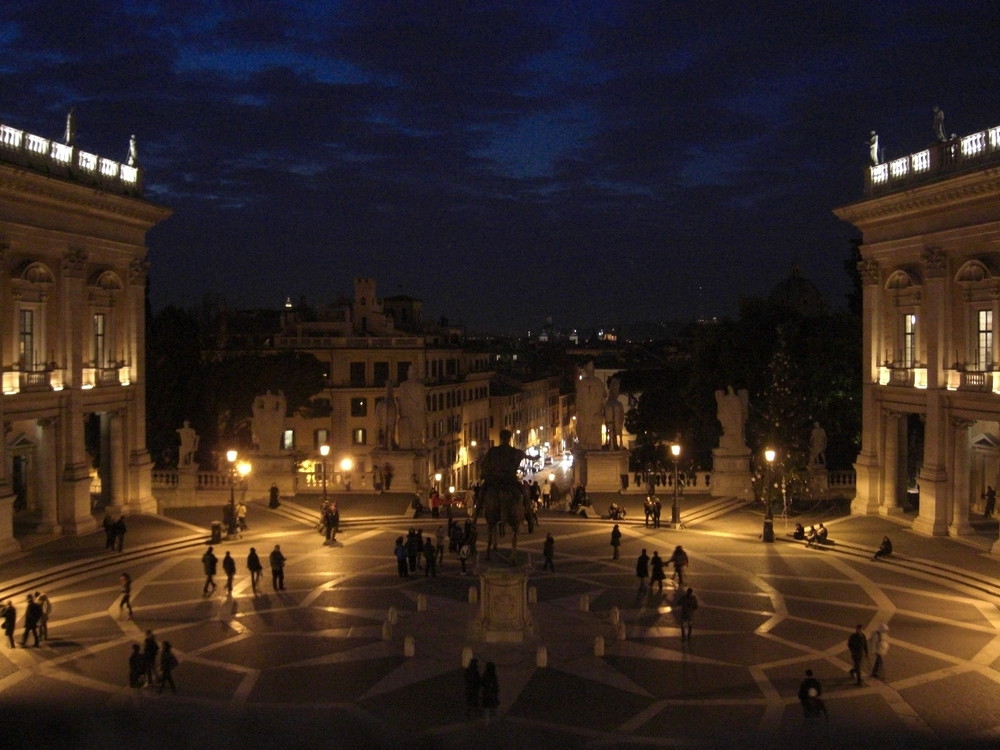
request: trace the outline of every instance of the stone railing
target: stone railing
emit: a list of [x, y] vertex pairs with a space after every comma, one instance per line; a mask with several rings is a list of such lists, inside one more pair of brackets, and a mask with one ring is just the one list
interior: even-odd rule
[[[654, 492], [673, 491], [674, 483], [674, 477], [673, 472], [631, 472], [629, 476], [630, 483], [627, 491], [645, 493], [652, 482]], [[704, 493], [710, 491], [711, 473], [704, 471], [678, 472], [678, 488], [681, 492]]]
[[370, 349], [411, 348], [423, 346], [423, 338], [409, 336], [403, 337], [351, 337], [335, 336], [279, 335], [274, 338], [274, 348], [321, 349], [342, 349], [347, 348]]
[[46, 173], [67, 177], [90, 184], [94, 184], [111, 191], [129, 194], [141, 194], [142, 172], [138, 167], [120, 163], [57, 141], [44, 138], [0, 123], [0, 159], [37, 169]]
[[995, 162], [1000, 162], [1000, 125], [987, 130], [933, 145], [925, 150], [870, 167], [866, 171], [866, 194], [874, 195], [911, 187], [915, 184], [936, 179], [944, 175]]
[[827, 483], [830, 488], [840, 488], [847, 489], [856, 487], [856, 472], [853, 470], [841, 470], [837, 471], [830, 471], [827, 475]]

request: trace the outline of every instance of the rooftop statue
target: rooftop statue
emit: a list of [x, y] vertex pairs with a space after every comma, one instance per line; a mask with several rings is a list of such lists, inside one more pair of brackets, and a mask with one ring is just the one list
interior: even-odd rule
[[825, 466], [826, 462], [825, 456], [825, 452], [827, 445], [827, 438], [825, 430], [821, 427], [819, 422], [814, 422], [813, 428], [810, 436], [809, 447], [809, 464], [811, 467], [816, 466]]
[[871, 165], [876, 166], [880, 164], [879, 155], [879, 141], [876, 131], [872, 131], [868, 142]]
[[190, 427], [190, 421], [184, 420], [182, 427], [176, 430], [179, 436], [178, 467], [185, 467], [192, 466], [194, 462], [194, 455], [199, 446], [200, 438], [194, 428]]
[[934, 115], [933, 120], [933, 130], [935, 136], [939, 142], [946, 142], [948, 139], [944, 124], [944, 113], [938, 106], [934, 106], [933, 111]]
[[618, 378], [612, 378], [610, 382], [608, 396], [604, 411], [605, 424], [608, 438], [608, 445], [611, 450], [618, 450], [622, 448], [622, 435], [624, 423], [624, 408], [619, 399], [620, 382]]

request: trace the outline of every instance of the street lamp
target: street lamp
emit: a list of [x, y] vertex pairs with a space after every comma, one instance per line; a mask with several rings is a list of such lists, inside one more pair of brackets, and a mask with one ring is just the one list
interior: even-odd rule
[[329, 445], [323, 443], [319, 448], [320, 454], [322, 458], [322, 479], [323, 499], [324, 505], [327, 503], [327, 460], [330, 450]]
[[341, 472], [343, 473], [344, 479], [345, 490], [350, 491], [350, 483], [351, 485], [350, 473], [353, 468], [353, 460], [350, 456], [346, 456], [341, 460], [340, 465]]
[[670, 450], [673, 460], [673, 493], [672, 516], [670, 527], [676, 529], [681, 528], [679, 505], [678, 504], [679, 484], [678, 469], [679, 459], [681, 452], [681, 446], [677, 441], [670, 445]]
[[764, 452], [764, 456], [768, 466], [767, 479], [765, 486], [765, 501], [766, 507], [762, 532], [762, 541], [770, 543], [774, 542], [773, 518], [771, 496], [771, 485], [773, 481], [773, 465], [776, 455], [776, 451], [768, 447]]
[[230, 502], [226, 513], [227, 529], [227, 535], [237, 535], [237, 516], [235, 504], [235, 496], [234, 492], [237, 476], [242, 480], [251, 472], [251, 465], [245, 461], [237, 461], [238, 457], [238, 453], [235, 449], [231, 449], [226, 452], [226, 457], [229, 464], [230, 480]]

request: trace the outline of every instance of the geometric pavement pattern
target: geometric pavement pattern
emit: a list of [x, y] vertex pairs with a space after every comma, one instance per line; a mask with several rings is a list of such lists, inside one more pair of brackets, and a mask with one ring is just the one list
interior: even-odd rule
[[[0, 650], [0, 698], [13, 730], [5, 731], [9, 747], [163, 746], [193, 739], [219, 747], [648, 747], [786, 746], [790, 743], [835, 747], [1000, 747], [1000, 612], [991, 594], [896, 564], [783, 543], [765, 545], [751, 535], [623, 525], [622, 559], [611, 560], [608, 524], [568, 517], [542, 520], [541, 533], [520, 537], [520, 549], [527, 551], [537, 602], [530, 605], [535, 631], [523, 644], [487, 644], [470, 640], [470, 624], [479, 610], [468, 595], [478, 578], [460, 575], [458, 560], [448, 552], [437, 578], [397, 576], [392, 542], [412, 522], [398, 519], [349, 527], [331, 547], [314, 532], [286, 522], [216, 546], [217, 556], [230, 549], [239, 566], [233, 596], [222, 595], [224, 575], [214, 596], [202, 596], [201, 546], [151, 555], [126, 565], [133, 579], [134, 620], [120, 619], [118, 608], [118, 572], [81, 572], [46, 587], [54, 606], [48, 643], [38, 649]], [[669, 579], [663, 595], [638, 591], [633, 562], [641, 547], [667, 558], [682, 543], [691, 559], [686, 582], [700, 598], [691, 642], [681, 643]], [[127, 656], [148, 628], [172, 643], [181, 663], [175, 672], [178, 695], [126, 688]], [[469, 645], [480, 662], [495, 661], [501, 682], [500, 719], [489, 726], [465, 718], [461, 654]], [[845, 641], [858, 622], [869, 632], [888, 622], [892, 641], [883, 679], [854, 686]], [[253, 596], [242, 561], [253, 544], [263, 560], [276, 542], [287, 556], [286, 591], [273, 592], [266, 570], [260, 595]], [[823, 686], [830, 722], [806, 725], [796, 695], [805, 668], [811, 668]], [[556, 535], [556, 573], [542, 573], [540, 550], [546, 530]], [[610, 616], [616, 607], [626, 636], [619, 640]], [[547, 666], [535, 666], [538, 645], [547, 647]], [[413, 637], [414, 656], [404, 657], [404, 637]], [[605, 640], [604, 656], [594, 655], [598, 635]], [[39, 722], [35, 709], [44, 706], [48, 720]], [[430, 534], [438, 522], [419, 523]], [[388, 628], [391, 609], [399, 619]]]

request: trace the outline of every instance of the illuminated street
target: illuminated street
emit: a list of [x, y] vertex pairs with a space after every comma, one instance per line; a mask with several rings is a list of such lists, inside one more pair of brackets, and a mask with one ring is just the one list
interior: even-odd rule
[[[542, 533], [521, 539], [530, 554], [538, 603], [531, 606], [537, 636], [521, 645], [488, 645], [469, 641], [468, 624], [478, 608], [467, 600], [474, 577], [460, 575], [456, 557], [447, 553], [440, 577], [397, 578], [391, 543], [412, 521], [403, 517], [348, 522], [335, 547], [328, 547], [290, 503], [277, 512], [253, 504], [248, 537], [216, 546], [217, 555], [231, 548], [240, 566], [233, 600], [220, 594], [203, 598], [201, 563], [209, 515], [205, 508], [178, 512], [176, 518], [134, 517], [126, 550], [112, 564], [98, 536], [43, 545], [8, 566], [3, 589], [21, 605], [26, 591], [43, 589], [54, 602], [49, 641], [43, 647], [0, 651], [0, 695], [6, 706], [49, 707], [74, 747], [102, 746], [109, 732], [146, 737], [150, 747], [178, 735], [224, 744], [233, 732], [260, 746], [279, 746], [282, 733], [292, 732], [308, 747], [307, 737], [349, 737], [351, 746], [461, 747], [479, 732], [497, 747], [673, 746], [680, 739], [713, 746], [745, 737], [778, 745], [798, 737], [805, 726], [795, 694], [804, 670], [811, 667], [822, 683], [830, 720], [808, 730], [828, 746], [929, 746], [959, 737], [996, 747], [1000, 717], [1000, 622], [995, 561], [971, 546], [917, 537], [882, 519], [866, 517], [827, 522], [839, 549], [815, 550], [788, 541], [777, 519], [778, 544], [765, 545], [755, 538], [761, 516], [748, 508], [680, 532], [648, 529], [631, 519], [625, 523], [622, 560], [611, 561], [608, 522], [550, 513], [541, 522], [556, 537], [556, 573], [540, 574]], [[670, 604], [670, 580], [664, 597], [637, 595], [633, 561], [641, 546], [665, 556], [680, 542], [691, 557], [689, 579], [700, 600], [691, 644], [682, 647]], [[172, 642], [179, 657], [177, 696], [125, 687], [130, 642], [141, 642], [147, 629]], [[501, 682], [501, 720], [488, 728], [464, 718], [460, 651], [469, 644], [480, 662], [496, 661]], [[883, 621], [891, 624], [892, 648], [886, 659], [886, 679], [857, 688], [848, 677], [846, 638], [858, 621], [870, 632]], [[274, 593], [266, 570], [262, 595], [253, 597], [243, 563], [251, 544], [264, 556], [277, 542], [288, 557], [285, 592]], [[125, 569], [132, 573], [135, 620], [119, 618], [118, 575]], [[897, 556], [874, 564], [864, 551], [884, 533], [894, 534]], [[609, 613], [619, 607], [627, 638], [617, 641]], [[401, 504], [403, 500], [357, 500], [356, 506]], [[547, 646], [548, 666], [536, 667], [537, 646]], [[404, 637], [414, 637], [415, 656], [404, 657]], [[597, 636], [605, 638], [605, 656], [593, 655]], [[384, 634], [391, 607], [399, 622]], [[429, 533], [436, 523], [427, 516], [418, 525]]]

